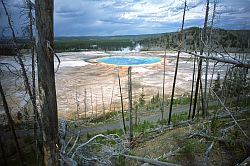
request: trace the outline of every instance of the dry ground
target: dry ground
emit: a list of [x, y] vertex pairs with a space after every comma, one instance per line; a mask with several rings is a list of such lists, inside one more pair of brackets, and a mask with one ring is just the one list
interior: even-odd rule
[[[163, 58], [164, 52], [158, 51], [144, 52], [123, 54], [120, 52], [113, 52], [92, 51], [88, 52], [70, 52], [58, 53], [61, 60], [61, 64], [56, 74], [56, 85], [59, 116], [72, 119], [76, 118], [76, 110], [77, 106], [76, 97], [76, 93], [79, 103], [80, 116], [84, 118], [85, 103], [84, 105], [85, 95], [85, 88], [86, 90], [87, 116], [98, 113], [98, 115], [102, 114], [103, 110], [107, 111], [114, 110], [120, 110], [120, 97], [117, 74], [119, 70], [121, 78], [122, 92], [126, 108], [127, 100], [127, 67], [119, 67], [112, 65], [107, 65], [94, 62], [96, 58], [117, 55], [128, 56], [136, 56], [159, 57]], [[24, 89], [19, 64], [15, 61], [14, 57], [7, 57], [1, 56], [0, 61], [6, 63], [11, 64], [11, 73], [6, 67], [1, 66], [2, 71], [1, 79], [6, 95], [9, 106], [12, 111], [14, 119], [18, 121], [16, 114], [18, 112], [22, 112], [24, 117], [29, 118], [28, 115], [33, 113], [28, 112], [30, 107], [26, 109], [29, 98]], [[139, 96], [144, 88], [145, 99], [149, 99], [154, 95], [162, 91], [163, 69], [163, 59], [161, 63], [150, 65], [132, 67], [132, 76], [134, 101], [138, 101]], [[177, 79], [175, 96], [184, 95], [189, 93], [191, 89], [192, 69], [193, 65], [192, 58], [182, 53], [180, 61]], [[167, 52], [166, 73], [165, 95], [169, 97], [171, 93], [175, 67], [176, 52]], [[27, 54], [24, 58], [29, 77], [30, 76], [31, 66], [30, 58]], [[0, 102], [0, 114], [4, 115], [2, 104]], [[2, 115], [0, 121], [6, 122], [6, 118]]]
[[[56, 80], [59, 111], [59, 115], [68, 117], [70, 113], [76, 111], [76, 91], [77, 91], [80, 107], [80, 113], [81, 111], [83, 116], [85, 107], [84, 102], [85, 95], [84, 94], [85, 88], [87, 92], [87, 109], [90, 116], [93, 108], [95, 114], [97, 106], [98, 113], [102, 113], [103, 109], [102, 96], [102, 90], [103, 94], [105, 109], [106, 111], [110, 110], [110, 104], [113, 90], [113, 96], [112, 101], [111, 110], [120, 109], [120, 97], [118, 79], [117, 75], [119, 70], [121, 80], [123, 97], [125, 100], [125, 107], [127, 102], [127, 67], [119, 67], [112, 65], [107, 65], [93, 62], [96, 58], [104, 56], [111, 56], [115, 54], [109, 53], [91, 52], [93, 53], [80, 53], [79, 58], [85, 59], [89, 62], [87, 65], [74, 67], [61, 66], [56, 74]], [[151, 98], [155, 94], [162, 91], [163, 69], [163, 59], [161, 63], [150, 65], [132, 67], [132, 79], [134, 100], [138, 100], [143, 88], [147, 99]], [[176, 95], [182, 95], [189, 92], [191, 87], [192, 71], [192, 66], [191, 62], [181, 60], [179, 68], [178, 79], [176, 87]], [[175, 65], [175, 53], [167, 53], [166, 74], [166, 83], [165, 87], [166, 89], [165, 94], [169, 96], [171, 92]], [[163, 52], [141, 52], [139, 53], [132, 53], [127, 55], [163, 57]], [[71, 56], [66, 54], [63, 58]], [[91, 93], [92, 95], [92, 103], [91, 100]]]

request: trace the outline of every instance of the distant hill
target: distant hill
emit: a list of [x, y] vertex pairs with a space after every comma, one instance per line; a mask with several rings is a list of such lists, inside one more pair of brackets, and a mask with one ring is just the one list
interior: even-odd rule
[[[211, 36], [213, 47], [226, 48], [249, 48], [250, 36], [250, 30], [231, 30], [217, 29], [213, 29], [212, 32], [212, 38]], [[139, 41], [139, 44], [143, 46], [145, 50], [149, 50], [153, 48], [155, 48], [162, 49], [166, 47], [169, 48], [177, 48], [179, 44], [180, 32], [174, 32], [170, 33], [166, 33], [156, 37], [151, 37], [143, 39]], [[200, 44], [200, 40], [199, 40], [201, 35], [202, 29], [197, 27], [192, 27], [184, 30], [184, 41], [183, 45], [185, 49], [193, 50], [199, 48]], [[208, 28], [207, 32], [210, 33], [211, 29]]]
[[[121, 48], [129, 47], [132, 49], [139, 44], [143, 47], [144, 50], [161, 50], [165, 48], [165, 47], [170, 48], [177, 48], [179, 44], [180, 32], [172, 32], [168, 33], [155, 34], [135, 35], [111, 36], [90, 36], [68, 37], [55, 37], [55, 47], [57, 51], [76, 51], [84, 49], [91, 50], [121, 50]], [[247, 48], [249, 44], [250, 30], [231, 30], [217, 29], [213, 29], [212, 37], [213, 45], [214, 47], [237, 48]], [[184, 48], [191, 50], [199, 48], [200, 44], [199, 41], [200, 34], [202, 29], [197, 27], [192, 27], [184, 30]], [[210, 32], [210, 29], [207, 30]]]
[[69, 36], [55, 37], [55, 41], [59, 41], [72, 40], [117, 40], [126, 39], [124, 40], [128, 39], [135, 40], [148, 38], [153, 37], [161, 36], [163, 34], [143, 34], [141, 35], [126, 35], [110, 36]]
[[102, 50], [121, 50], [121, 48], [129, 47], [134, 48], [138, 42], [148, 38], [153, 38], [161, 36], [163, 34], [146, 34], [144, 35], [132, 35], [112, 36], [84, 36], [74, 37], [76, 36], [70, 37], [56, 37], [55, 40], [55, 47], [57, 51], [78, 51], [83, 49], [92, 50], [97, 50], [95, 49]]
[[[57, 52], [66, 51], [96, 50], [120, 50], [123, 48], [130, 47], [131, 49], [135, 48], [138, 44], [141, 45], [144, 50], [162, 50], [165, 48], [177, 48], [179, 44], [180, 32], [172, 32], [168, 33], [154, 34], [132, 35], [110, 36], [79, 36], [59, 37], [55, 37], [55, 49]], [[213, 47], [222, 48], [229, 48], [232, 50], [244, 48], [249, 48], [250, 41], [250, 30], [231, 30], [217, 29], [213, 29], [212, 38], [213, 43]], [[201, 28], [196, 27], [192, 27], [184, 30], [184, 41], [183, 45], [185, 49], [191, 50], [198, 49], [200, 45]], [[0, 53], [5, 54], [8, 52], [11, 52], [12, 47], [9, 39], [0, 39], [0, 47], [2, 51]], [[18, 39], [19, 44], [21, 48], [29, 48], [30, 42], [26, 39]], [[210, 32], [210, 29], [207, 30]]]

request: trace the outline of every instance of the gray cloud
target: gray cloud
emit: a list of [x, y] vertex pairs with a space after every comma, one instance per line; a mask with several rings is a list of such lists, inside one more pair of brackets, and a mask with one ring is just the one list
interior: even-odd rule
[[[133, 34], [156, 33], [160, 33], [179, 30], [181, 21], [184, 3], [183, 0], [133, 0], [55, 0], [55, 36], [72, 35], [118, 35]], [[218, 4], [215, 26], [227, 29], [250, 29], [249, 21], [250, 11], [249, 1], [243, 0], [220, 0]], [[205, 12], [205, 0], [187, 0], [188, 11], [186, 13], [185, 27], [198, 26], [202, 26]], [[24, 24], [24, 16], [20, 17], [20, 13], [22, 4], [22, 0], [5, 0], [12, 17], [16, 31], [21, 35], [21, 25]], [[7, 25], [6, 17], [0, 4], [0, 28], [6, 27]], [[212, 11], [210, 11], [210, 16], [211, 18]], [[211, 9], [213, 5], [211, 2]]]

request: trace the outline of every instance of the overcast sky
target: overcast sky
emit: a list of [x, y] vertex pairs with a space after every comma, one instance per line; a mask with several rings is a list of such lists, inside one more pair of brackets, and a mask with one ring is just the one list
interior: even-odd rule
[[[175, 31], [180, 29], [184, 4], [184, 0], [55, 0], [55, 36], [99, 36], [145, 34], [161, 33]], [[250, 0], [218, 0], [215, 24], [216, 27], [227, 29], [250, 29]], [[188, 10], [186, 13], [185, 27], [197, 26], [202, 27], [204, 21], [205, 7], [206, 0], [187, 0]], [[5, 0], [6, 3], [15, 23], [15, 28], [20, 36], [20, 28], [23, 23], [24, 18], [20, 16], [19, 11], [20, 13], [21, 0]], [[0, 24], [1, 28], [6, 27], [6, 18], [1, 5], [0, 6]], [[211, 2], [210, 7], [210, 16], [212, 15], [213, 5]]]

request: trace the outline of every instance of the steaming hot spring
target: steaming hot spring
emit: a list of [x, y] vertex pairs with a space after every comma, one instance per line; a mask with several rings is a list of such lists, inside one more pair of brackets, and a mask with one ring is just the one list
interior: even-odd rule
[[108, 64], [119, 66], [135, 66], [146, 65], [153, 64], [161, 62], [161, 58], [155, 57], [142, 57], [138, 56], [134, 57], [135, 56], [112, 56], [114, 57], [109, 57], [101, 58], [97, 59], [96, 62]]

